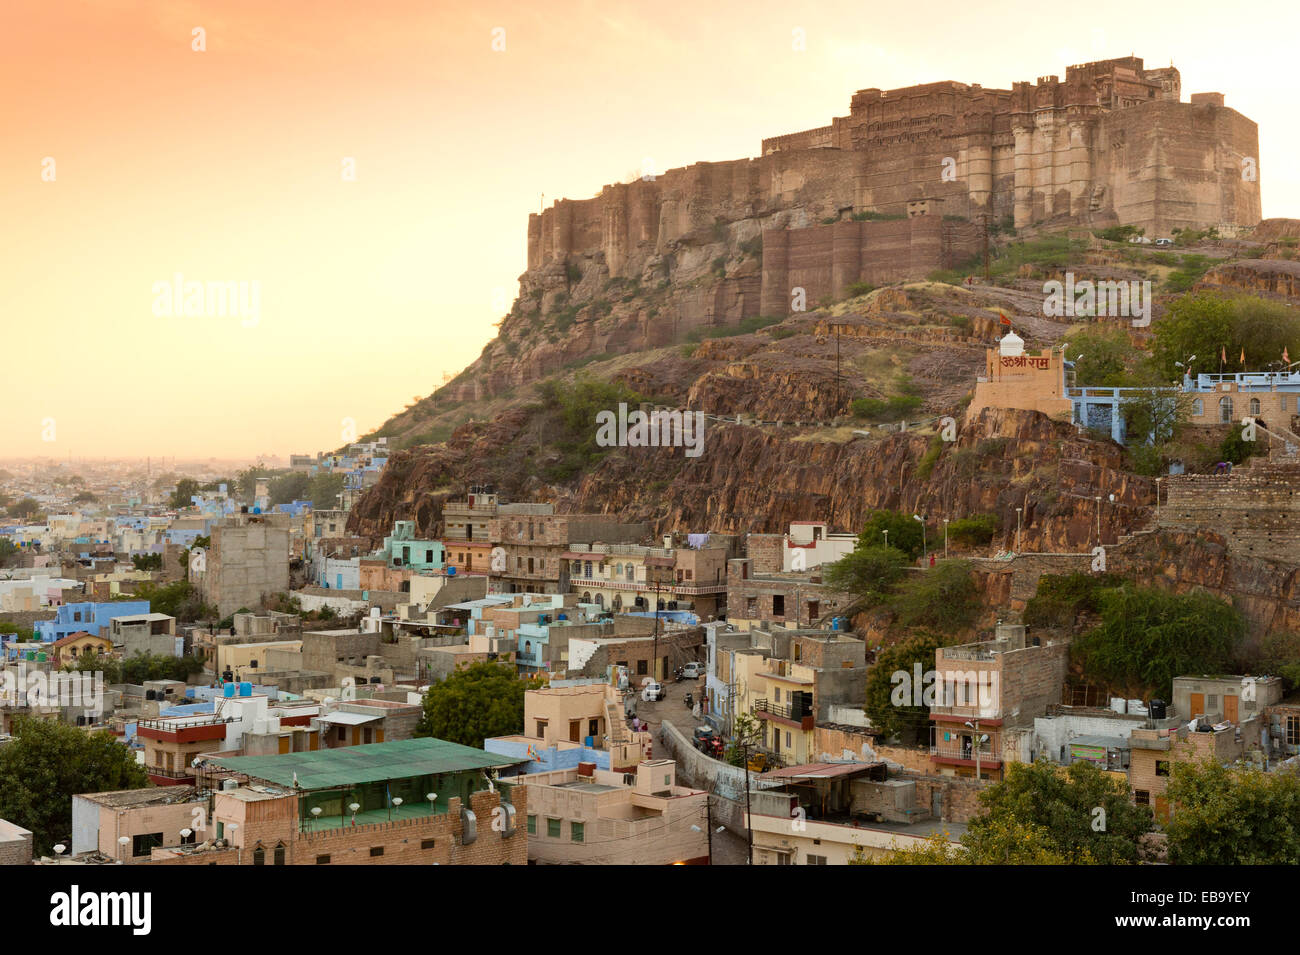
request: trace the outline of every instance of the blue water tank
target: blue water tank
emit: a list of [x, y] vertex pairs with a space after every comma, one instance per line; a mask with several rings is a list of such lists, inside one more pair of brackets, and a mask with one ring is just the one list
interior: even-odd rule
[[585, 736], [584, 739], [584, 746], [588, 748], [594, 748], [594, 736]]
[[453, 566], [448, 566], [446, 569], [446, 575], [453, 578], [456, 574], [456, 568]]
[[225, 683], [222, 688], [224, 698], [232, 698], [235, 696], [236, 688], [233, 683]]
[[246, 681], [239, 684], [239, 697], [247, 697], [252, 695], [252, 683]]
[[561, 621], [563, 621], [567, 620], [567, 615], [565, 614], [559, 614], [557, 619]]

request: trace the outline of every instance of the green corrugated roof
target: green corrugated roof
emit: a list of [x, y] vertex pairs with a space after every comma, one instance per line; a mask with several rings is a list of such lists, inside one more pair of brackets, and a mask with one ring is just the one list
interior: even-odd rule
[[291, 788], [296, 772], [299, 789], [310, 790], [344, 786], [384, 780], [507, 766], [526, 760], [516, 760], [447, 741], [430, 738], [421, 738], [281, 755], [217, 758], [210, 760], [226, 769]]

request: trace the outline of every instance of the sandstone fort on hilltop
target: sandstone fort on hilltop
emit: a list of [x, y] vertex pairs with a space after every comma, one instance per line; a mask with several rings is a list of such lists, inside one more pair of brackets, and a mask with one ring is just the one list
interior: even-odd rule
[[1141, 58], [1127, 57], [1068, 67], [1064, 81], [1052, 75], [1001, 90], [947, 81], [888, 91], [865, 89], [853, 95], [848, 116], [834, 118], [828, 126], [763, 140], [761, 158], [698, 164], [669, 171], [653, 179], [608, 186], [592, 200], [561, 200], [528, 220], [528, 267], [531, 272], [576, 254], [601, 257], [611, 276], [635, 274], [651, 256], [661, 256], [720, 223], [755, 220], [761, 230], [798, 228], [857, 213], [978, 220], [984, 214], [1021, 228], [1050, 223], [1103, 226], [1121, 223], [1143, 227], [1149, 235], [1167, 235], [1173, 228], [1214, 226], [1227, 236], [1260, 222], [1257, 123], [1224, 106], [1222, 93], [1202, 93], [1182, 103], [1180, 74], [1174, 67], [1146, 69]]

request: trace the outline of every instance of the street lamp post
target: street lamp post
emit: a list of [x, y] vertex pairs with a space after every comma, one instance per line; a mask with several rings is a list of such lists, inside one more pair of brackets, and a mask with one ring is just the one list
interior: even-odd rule
[[1157, 523], [1159, 522], [1160, 516], [1160, 495], [1162, 477], [1155, 477], [1156, 491], [1156, 513]]
[[1097, 545], [1101, 544], [1100, 508], [1100, 504], [1102, 500], [1101, 496], [1095, 496], [1096, 506], [1096, 518], [1097, 540]]
[[945, 559], [948, 559], [949, 554], [948, 549], [948, 527], [949, 521], [948, 517], [943, 519], [944, 533], [944, 551]]
[[1017, 554], [1019, 554], [1021, 549], [1021, 542], [1022, 520], [1023, 507], [1016, 508], [1017, 518], [1016, 549], [1015, 549]]
[[883, 529], [884, 541], [884, 545], [887, 549], [888, 545], [888, 529]]
[[923, 541], [923, 566], [928, 557], [928, 551], [927, 547], [925, 521], [924, 517], [918, 514], [914, 514], [912, 518], [921, 524]]

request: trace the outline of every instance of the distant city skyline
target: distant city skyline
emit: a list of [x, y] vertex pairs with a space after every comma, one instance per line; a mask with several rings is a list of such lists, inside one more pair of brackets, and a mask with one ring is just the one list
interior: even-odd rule
[[1090, 27], [1068, 33], [1050, 13], [1035, 18], [1013, 3], [926, 8], [923, 31], [905, 17], [881, 17], [847, 0], [806, 9], [778, 2], [638, 5], [561, 0], [545, 5], [390, 2], [371, 8], [300, 2], [156, 3], [96, 0], [68, 8], [15, 0], [0, 44], [6, 150], [0, 157], [0, 198], [6, 209], [0, 294], [3, 353], [10, 357], [0, 451], [7, 458], [152, 457], [243, 459], [330, 450], [370, 431], [476, 359], [525, 267], [527, 215], [560, 198], [584, 198], [639, 171], [756, 156], [761, 138], [817, 127], [847, 113], [853, 91], [950, 80], [1005, 88], [1083, 62], [1132, 54], [1181, 70], [1184, 97], [1211, 90], [1259, 125], [1263, 216], [1300, 216], [1300, 129], [1291, 122], [1293, 86], [1279, 81], [1300, 14], [1281, 4], [1235, 13], [1205, 1], [1171, 8], [1105, 1], [1090, 6]]

